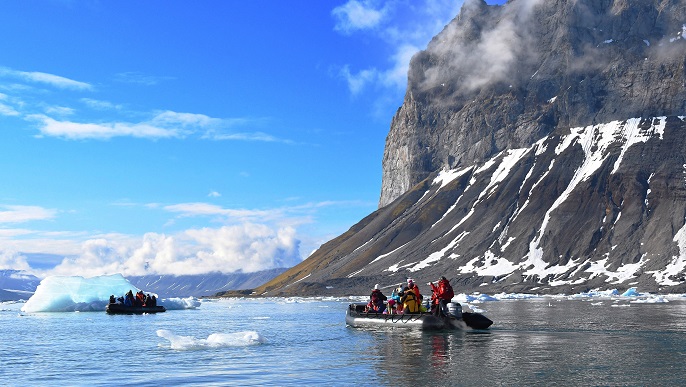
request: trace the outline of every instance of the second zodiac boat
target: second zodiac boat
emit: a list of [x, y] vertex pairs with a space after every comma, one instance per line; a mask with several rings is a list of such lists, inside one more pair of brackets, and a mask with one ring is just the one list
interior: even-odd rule
[[127, 315], [136, 314], [160, 313], [166, 311], [166, 307], [162, 306], [127, 306], [123, 304], [119, 303], [111, 303], [106, 306], [106, 313], [109, 314], [129, 314]]
[[352, 303], [347, 308], [345, 320], [347, 325], [354, 327], [399, 327], [412, 328], [424, 330], [459, 329], [464, 329], [468, 328], [477, 329], [487, 329], [492, 325], [492, 321], [479, 313], [463, 312], [459, 303], [448, 303], [449, 315], [436, 315], [430, 313], [408, 314], [386, 314], [371, 312], [365, 312], [366, 303]]

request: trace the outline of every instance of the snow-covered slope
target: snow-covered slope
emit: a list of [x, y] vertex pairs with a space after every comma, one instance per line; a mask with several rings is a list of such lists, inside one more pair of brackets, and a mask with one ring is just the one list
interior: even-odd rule
[[[307, 292], [334, 293], [342, 288], [364, 293], [376, 283], [389, 284], [402, 282], [409, 276], [424, 282], [445, 275], [461, 287], [490, 292], [505, 290], [561, 293], [594, 289], [638, 287], [646, 291], [683, 291], [686, 262], [686, 121], [682, 117], [632, 118], [632, 119], [561, 130], [545, 137], [529, 147], [503, 151], [486, 161], [463, 169], [439, 171], [390, 204], [371, 215], [344, 235], [324, 246], [307, 261], [286, 273], [260, 290], [274, 293]], [[307, 274], [307, 279], [294, 283]]]

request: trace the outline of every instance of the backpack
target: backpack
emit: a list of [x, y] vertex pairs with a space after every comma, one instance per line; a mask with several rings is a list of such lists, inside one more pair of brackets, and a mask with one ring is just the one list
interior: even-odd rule
[[446, 281], [446, 285], [445, 283], [446, 289], [446, 299], [451, 301], [454, 296], [454, 292], [452, 287], [449, 282]]
[[441, 281], [440, 285], [442, 289], [441, 288], [442, 291], [441, 298], [447, 301], [450, 301], [454, 296], [454, 292], [452, 287], [448, 281], [447, 280], [445, 281]]

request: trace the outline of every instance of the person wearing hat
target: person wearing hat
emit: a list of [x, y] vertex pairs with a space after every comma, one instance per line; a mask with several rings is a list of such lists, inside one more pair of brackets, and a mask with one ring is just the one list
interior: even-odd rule
[[401, 299], [404, 294], [402, 284], [401, 284], [396, 288], [394, 289], [391, 295], [391, 300], [389, 300], [389, 305], [391, 305], [391, 301], [393, 301], [393, 305], [395, 308], [395, 312], [398, 314], [402, 313], [403, 309], [403, 304], [401, 303]]
[[423, 298], [423, 296], [421, 295], [419, 290], [417, 286], [411, 278], [408, 278], [407, 281], [408, 285], [406, 286], [411, 290], [412, 290], [420, 303]]
[[378, 283], [374, 288], [370, 296], [370, 300], [367, 305], [367, 311], [377, 313], [383, 313], [386, 308], [384, 301], [387, 301], [387, 296], [384, 295], [379, 288]]

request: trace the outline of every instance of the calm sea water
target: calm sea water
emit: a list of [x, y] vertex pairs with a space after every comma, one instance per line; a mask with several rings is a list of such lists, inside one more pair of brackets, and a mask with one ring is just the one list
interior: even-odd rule
[[346, 327], [344, 317], [347, 300], [269, 299], [205, 301], [197, 310], [175, 310], [156, 315], [128, 316], [110, 316], [102, 312], [47, 313], [25, 314], [20, 311], [22, 304], [0, 303], [0, 384], [21, 386], [100, 385], [172, 386], [177, 385], [363, 386], [372, 385], [387, 386], [570, 385], [579, 386], [608, 385], [683, 385], [686, 381], [686, 300], [676, 300], [666, 303], [631, 303], [627, 300], [574, 300], [547, 298], [531, 300], [509, 300], [482, 303], [477, 306], [496, 323], [489, 331], [421, 332], [401, 330], [362, 330]]

